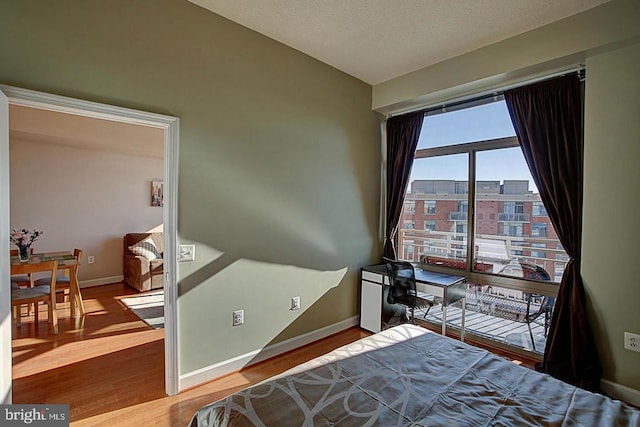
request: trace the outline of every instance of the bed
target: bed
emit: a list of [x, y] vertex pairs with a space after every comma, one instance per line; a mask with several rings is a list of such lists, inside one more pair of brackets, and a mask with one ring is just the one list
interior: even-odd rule
[[482, 349], [437, 334], [413, 325], [400, 325], [354, 342], [289, 370], [284, 373], [201, 408], [190, 421], [190, 427], [219, 426], [445, 426], [551, 426], [572, 425], [595, 426], [640, 426], [640, 411], [622, 402], [574, 387], [544, 374], [522, 367]]

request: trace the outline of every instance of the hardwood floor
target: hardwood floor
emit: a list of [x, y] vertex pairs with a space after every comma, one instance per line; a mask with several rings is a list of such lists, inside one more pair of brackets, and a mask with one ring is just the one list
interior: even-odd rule
[[71, 426], [151, 425], [156, 426], [184, 426], [200, 407], [320, 355], [370, 334], [356, 327], [200, 386], [184, 391], [176, 396], [166, 397], [164, 391], [164, 346], [162, 329], [153, 330], [118, 302], [121, 297], [138, 292], [121, 283], [91, 288], [82, 289], [87, 313], [82, 322], [69, 319], [68, 303], [59, 303], [58, 308], [60, 334], [49, 335], [44, 311], [38, 328], [34, 327], [32, 318], [23, 317], [23, 326], [18, 329], [14, 327], [13, 352], [13, 403], [70, 403]]

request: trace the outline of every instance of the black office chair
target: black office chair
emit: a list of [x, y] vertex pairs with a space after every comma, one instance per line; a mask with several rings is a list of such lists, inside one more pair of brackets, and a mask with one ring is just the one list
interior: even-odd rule
[[410, 312], [409, 319], [411, 323], [415, 323], [415, 319], [414, 312], [416, 308], [420, 309], [427, 308], [424, 318], [431, 307], [434, 305], [433, 296], [423, 293], [417, 292], [416, 286], [415, 271], [413, 266], [410, 262], [392, 260], [387, 258], [383, 258], [390, 281], [390, 287], [387, 299], [388, 304], [399, 304], [408, 308]]
[[[555, 298], [553, 297], [537, 294], [525, 293], [525, 298], [527, 302], [526, 313], [524, 319], [527, 324], [531, 341], [534, 351], [536, 350], [535, 343], [530, 323], [543, 316], [544, 336], [546, 339], [551, 317], [555, 303]], [[520, 262], [524, 278], [538, 280], [547, 281], [551, 280], [549, 273], [542, 267], [531, 263]], [[532, 305], [532, 300], [537, 300], [542, 299], [537, 310], [531, 313]]]

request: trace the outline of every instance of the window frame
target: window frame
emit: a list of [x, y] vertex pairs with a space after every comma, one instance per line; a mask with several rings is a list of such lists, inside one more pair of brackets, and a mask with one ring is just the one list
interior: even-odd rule
[[[472, 270], [474, 260], [475, 224], [476, 178], [476, 156], [478, 152], [509, 148], [520, 147], [516, 136], [470, 142], [452, 145], [417, 149], [415, 153], [414, 162], [423, 159], [459, 154], [466, 154], [468, 159], [468, 183], [467, 204], [468, 208], [467, 223], [467, 240], [466, 269], [462, 270], [427, 264], [420, 265], [423, 269], [454, 275], [464, 275], [469, 282], [481, 285], [489, 285], [517, 290], [525, 292], [536, 293], [552, 296], [556, 296], [559, 287], [559, 283], [505, 276], [484, 272], [477, 272]], [[399, 232], [396, 236], [395, 246], [398, 247]]]

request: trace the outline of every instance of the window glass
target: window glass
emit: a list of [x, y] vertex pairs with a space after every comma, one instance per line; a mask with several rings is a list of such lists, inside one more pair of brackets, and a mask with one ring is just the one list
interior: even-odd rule
[[425, 200], [424, 203], [424, 211], [426, 215], [435, 215], [436, 213], [436, 201], [434, 200]]
[[532, 228], [531, 236], [534, 237], [546, 237], [547, 235], [547, 223], [533, 223], [531, 224]]
[[[550, 222], [521, 150], [513, 137], [515, 133], [504, 101], [488, 99], [467, 108], [459, 105], [452, 110], [428, 113], [425, 117], [412, 170], [398, 235], [398, 253], [409, 261], [422, 262], [463, 270], [467, 269], [467, 251], [470, 205], [474, 206], [474, 234], [471, 238], [474, 256], [473, 271], [540, 280], [559, 281], [562, 275], [565, 253]], [[469, 159], [474, 162], [475, 176], [475, 200], [469, 201]], [[442, 155], [442, 147], [455, 146], [450, 154]], [[500, 142], [497, 149], [495, 139], [506, 138]], [[452, 152], [461, 149], [466, 151], [461, 154]]]
[[[495, 274], [552, 281], [559, 281], [557, 272], [560, 264], [556, 255], [565, 254], [549, 221], [521, 150], [518, 146], [484, 151], [476, 153], [476, 170], [477, 174], [476, 193], [476, 214], [474, 247], [476, 264], [480, 263], [484, 269], [489, 270]], [[497, 220], [491, 220], [492, 215]]]
[[497, 102], [492, 102], [477, 106], [439, 114], [428, 114], [424, 120], [418, 144], [418, 149], [439, 147], [464, 143], [515, 136], [515, 132], [504, 100]]
[[[538, 293], [542, 289], [549, 293], [549, 286], [532, 286], [527, 282], [502, 280], [494, 276], [501, 276], [559, 283], [569, 259], [562, 247], [520, 149], [504, 100], [485, 99], [466, 106], [447, 107], [437, 112], [429, 112], [425, 117], [411, 174], [397, 237], [398, 258], [416, 263], [423, 268], [452, 269], [462, 276], [469, 268], [475, 275], [469, 275], [466, 306], [476, 319], [467, 326], [471, 333], [542, 353], [554, 299]], [[433, 309], [422, 314], [424, 320], [439, 323], [442, 310]], [[531, 313], [543, 313], [523, 329], [522, 318], [527, 309]], [[456, 325], [458, 302], [452, 305], [452, 316], [446, 322]], [[475, 183], [474, 191], [470, 191], [469, 182]], [[467, 260], [467, 251], [474, 257]], [[472, 281], [477, 276], [483, 280]], [[469, 176], [471, 170], [476, 176]]]
[[548, 216], [548, 215], [544, 206], [542, 202], [533, 202], [532, 207], [532, 216], [544, 216], [544, 217]]
[[[468, 154], [456, 154], [452, 155], [416, 159], [413, 164], [409, 187], [406, 196], [400, 224], [404, 224], [404, 228], [399, 230], [397, 252], [403, 259], [415, 262], [421, 261], [441, 265], [445, 263], [449, 266], [464, 270], [466, 266], [466, 253], [468, 208], [468, 181], [464, 178], [468, 177]], [[408, 207], [412, 201], [415, 207], [415, 213], [409, 212]], [[412, 219], [414, 228], [407, 227]], [[410, 253], [407, 246], [413, 246]]]

